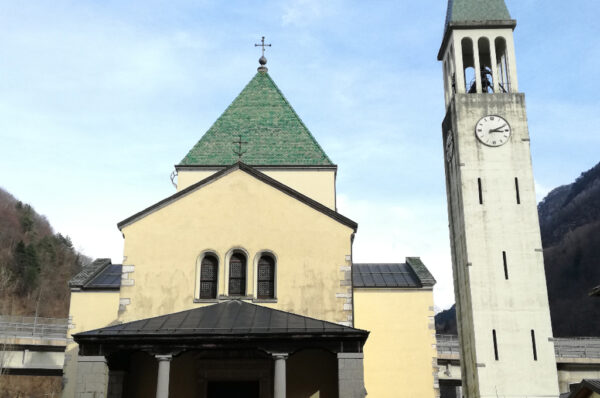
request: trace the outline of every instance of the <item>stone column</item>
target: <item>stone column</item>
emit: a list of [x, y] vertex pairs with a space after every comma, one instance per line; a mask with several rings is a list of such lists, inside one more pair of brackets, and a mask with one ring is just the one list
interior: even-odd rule
[[274, 398], [286, 398], [286, 361], [288, 354], [286, 353], [274, 353], [272, 355], [275, 361], [274, 366]]
[[106, 398], [107, 396], [109, 370], [104, 356], [78, 356], [77, 383], [75, 397], [89, 397]]
[[170, 363], [172, 359], [172, 355], [168, 354], [169, 355], [154, 355], [158, 361], [158, 372], [157, 383], [156, 398], [168, 398], [169, 394], [169, 385], [170, 367]]
[[363, 353], [338, 353], [338, 383], [339, 397], [350, 398], [364, 398], [367, 394], [364, 383]]

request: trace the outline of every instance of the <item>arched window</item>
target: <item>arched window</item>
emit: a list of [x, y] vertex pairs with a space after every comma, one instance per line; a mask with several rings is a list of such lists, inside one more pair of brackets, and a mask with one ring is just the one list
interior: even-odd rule
[[474, 57], [473, 42], [470, 38], [463, 38], [461, 42], [462, 58], [463, 68], [465, 87], [465, 91], [469, 93], [476, 93], [476, 81]]
[[273, 257], [269, 255], [262, 255], [258, 262], [257, 285], [257, 299], [270, 299], [275, 298], [275, 261]]
[[210, 254], [206, 254], [203, 258], [201, 262], [200, 279], [200, 299], [213, 299], [217, 297], [217, 287], [218, 265], [218, 260], [215, 255]]
[[247, 264], [246, 256], [241, 252], [235, 251], [231, 256], [229, 262], [229, 285], [228, 294], [231, 296], [246, 296], [246, 262]]
[[483, 93], [494, 93], [494, 78], [492, 68], [490, 47], [490, 43], [488, 39], [483, 37], [478, 40], [478, 47], [479, 59], [480, 71], [482, 90]]
[[506, 93], [510, 92], [510, 83], [508, 69], [507, 51], [506, 40], [502, 37], [497, 37], [495, 41], [496, 61], [498, 73], [499, 75], [497, 79], [498, 81], [500, 92]]

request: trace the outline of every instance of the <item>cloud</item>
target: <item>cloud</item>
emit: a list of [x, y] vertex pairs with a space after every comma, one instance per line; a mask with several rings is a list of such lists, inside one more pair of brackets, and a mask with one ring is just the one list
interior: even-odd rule
[[319, 0], [292, 0], [283, 6], [283, 12], [281, 20], [283, 26], [293, 25], [296, 26], [306, 26], [326, 16], [330, 15], [333, 9], [338, 1], [330, 0], [326, 2]]
[[552, 189], [540, 184], [537, 180], [534, 182], [535, 186], [536, 200], [538, 203], [542, 201], [548, 194]]

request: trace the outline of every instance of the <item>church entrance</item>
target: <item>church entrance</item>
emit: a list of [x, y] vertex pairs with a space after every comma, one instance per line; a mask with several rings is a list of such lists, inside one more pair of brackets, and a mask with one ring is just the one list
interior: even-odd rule
[[207, 398], [259, 398], [259, 380], [254, 381], [209, 381], [207, 387]]

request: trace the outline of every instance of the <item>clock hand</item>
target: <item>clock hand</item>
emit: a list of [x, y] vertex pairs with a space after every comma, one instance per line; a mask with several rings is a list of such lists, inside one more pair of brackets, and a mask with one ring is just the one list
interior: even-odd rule
[[501, 130], [506, 127], [506, 124], [505, 124], [501, 126], [493, 129], [490, 129], [488, 133], [497, 132], [502, 132]]

